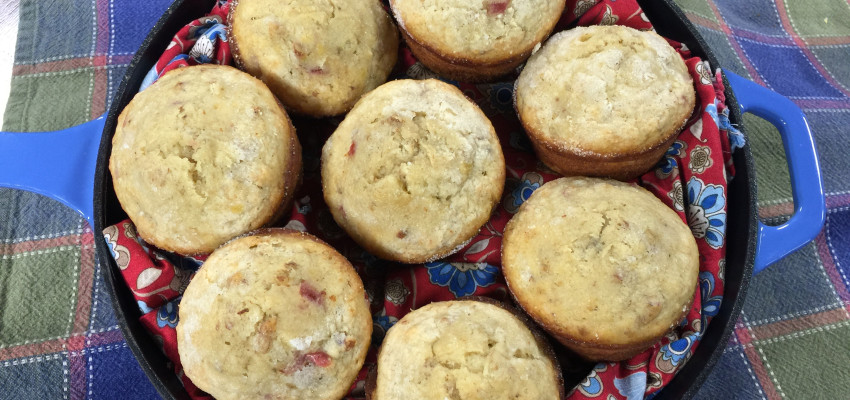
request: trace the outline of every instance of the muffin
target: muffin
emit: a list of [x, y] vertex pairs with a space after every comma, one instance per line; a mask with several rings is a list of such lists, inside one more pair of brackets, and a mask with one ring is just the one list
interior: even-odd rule
[[398, 34], [391, 18], [378, 1], [346, 0], [294, 0], [281, 3], [275, 0], [237, 0], [232, 7], [228, 19], [234, 60], [239, 67], [264, 81], [288, 109], [296, 113], [318, 117], [338, 115], [348, 111], [361, 96], [386, 81], [396, 61], [398, 45]]
[[384, 259], [409, 263], [419, 263], [443, 257], [456, 251], [484, 225], [501, 196], [505, 178], [504, 158], [493, 126], [481, 110], [455, 87], [437, 80], [397, 80], [385, 84], [363, 96], [323, 146], [321, 171], [324, 197], [335, 220], [356, 241], [369, 252]]
[[371, 341], [372, 321], [363, 285], [351, 264], [334, 249], [309, 234], [281, 228], [259, 231], [232, 241], [213, 252], [190, 283], [179, 305], [179, 322], [176, 329], [178, 350], [185, 374], [195, 385], [218, 399], [340, 399], [346, 394], [362, 366]]
[[109, 166], [116, 194], [123, 209], [134, 223], [140, 236], [147, 242], [162, 249], [186, 255], [208, 253], [229, 239], [277, 220], [288, 211], [301, 169], [301, 149], [294, 129], [286, 113], [266, 86], [258, 80], [232, 67], [208, 64], [176, 69], [167, 73], [147, 89], [137, 94], [119, 115], [113, 140]]
[[565, 5], [564, 0], [486, 0], [478, 2], [469, 2], [462, 0], [389, 0], [392, 10], [407, 44], [413, 53], [422, 63], [442, 76], [461, 81], [474, 82], [490, 81], [512, 71], [528, 58], [534, 49], [551, 33], [560, 17]]
[[430, 400], [456, 399], [475, 400], [535, 400], [564, 398], [563, 383], [558, 363], [547, 340], [528, 323], [518, 312], [508, 309], [491, 299], [466, 299], [432, 303], [407, 314], [387, 332], [378, 356], [377, 369], [367, 384], [367, 398], [372, 400], [413, 399]]
[[699, 256], [694, 237], [680, 216], [643, 188], [612, 180], [593, 178], [561, 178], [545, 184], [533, 193], [509, 222], [505, 230], [502, 251], [503, 272], [512, 295], [536, 322], [567, 347], [590, 361], [617, 361], [627, 359], [651, 346], [678, 323], [690, 309], [697, 284]]
[[626, 180], [643, 174], [659, 161], [689, 119], [695, 104], [695, 93], [692, 79], [680, 55], [661, 37], [653, 32], [643, 32], [622, 26], [580, 27], [553, 35], [541, 49], [531, 57], [515, 83], [514, 99], [517, 112], [538, 156], [547, 166], [564, 175], [603, 176]]

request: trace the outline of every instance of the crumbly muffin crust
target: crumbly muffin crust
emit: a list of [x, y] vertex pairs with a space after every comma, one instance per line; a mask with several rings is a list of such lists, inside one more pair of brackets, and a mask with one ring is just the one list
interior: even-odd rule
[[430, 68], [442, 75], [463, 81], [487, 81], [510, 72], [528, 58], [535, 46], [541, 43], [551, 32], [560, 17], [565, 3], [557, 0], [485, 0], [477, 3], [460, 0], [391, 0], [390, 5], [408, 45], [420, 61]]
[[274, 221], [288, 210], [301, 170], [301, 149], [293, 127], [286, 113], [266, 86], [256, 79], [232, 67], [213, 65], [199, 65], [170, 71], [147, 89], [137, 94], [120, 115], [112, 142], [110, 168], [117, 197], [143, 239], [159, 248], [188, 255], [210, 252], [229, 239]]
[[442, 257], [456, 251], [484, 225], [501, 196], [505, 177], [504, 157], [492, 124], [478, 107], [453, 86], [436, 80], [397, 80], [383, 85], [362, 98], [324, 145], [322, 156], [323, 193], [334, 219], [364, 248], [382, 258], [408, 263], [417, 263]]
[[504, 274], [510, 290], [517, 302], [546, 330], [568, 347], [588, 359], [614, 361], [628, 358], [650, 346], [681, 320], [690, 308], [696, 287], [699, 264], [698, 249], [689, 228], [677, 214], [643, 188], [617, 181], [592, 178], [562, 178], [547, 183], [533, 193], [507, 225], [502, 248]]
[[360, 96], [385, 82], [396, 61], [398, 45], [398, 33], [390, 17], [378, 1], [346, 0], [238, 0], [232, 7], [228, 17], [234, 58], [237, 65], [266, 83], [286, 107], [296, 113], [319, 117], [342, 114], [350, 109]]
[[663, 38], [653, 32], [643, 32], [622, 26], [593, 26], [576, 28], [556, 34], [541, 49], [530, 58], [515, 84], [515, 105], [520, 118], [540, 158], [553, 169], [565, 175], [606, 175], [624, 178], [640, 175], [657, 162], [691, 115], [695, 102], [693, 82], [681, 57]]
[[412, 399], [432, 400], [455, 399], [478, 400], [513, 399], [563, 399], [563, 385], [559, 366], [546, 339], [531, 329], [517, 314], [491, 301], [460, 299], [462, 300], [432, 303], [409, 313], [388, 331], [379, 353], [374, 385], [371, 391], [367, 383], [367, 395], [370, 400]]
[[204, 264], [190, 283], [182, 298], [177, 329], [178, 349], [185, 374], [200, 388], [219, 399], [253, 398], [270, 399], [340, 399], [345, 395], [363, 364], [371, 339], [372, 322], [362, 282], [349, 262], [336, 251], [311, 235], [287, 229], [268, 229], [233, 240], [215, 251]]

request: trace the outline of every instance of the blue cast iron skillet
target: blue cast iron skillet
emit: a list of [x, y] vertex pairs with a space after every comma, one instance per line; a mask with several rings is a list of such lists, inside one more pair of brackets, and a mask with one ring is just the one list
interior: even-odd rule
[[[107, 247], [102, 234], [103, 228], [127, 218], [115, 196], [108, 168], [112, 137], [118, 115], [138, 90], [143, 78], [178, 30], [191, 20], [201, 17], [213, 7], [215, 0], [176, 0], [159, 20], [141, 46], [130, 65], [107, 114], [93, 121], [61, 131], [36, 133], [0, 133], [0, 186], [29, 190], [52, 197], [82, 213], [93, 227], [97, 254], [112, 297], [112, 304], [126, 341], [144, 371], [164, 398], [182, 399], [188, 397], [167, 359], [139, 321], [140, 311]], [[767, 120], [776, 126], [781, 134], [789, 166], [795, 210], [790, 220], [780, 226], [766, 226], [757, 219], [755, 170], [749, 144], [732, 156], [737, 174], [730, 184], [728, 194], [726, 288], [720, 310], [707, 329], [700, 345], [686, 365], [655, 399], [692, 398], [723, 352], [740, 312], [750, 276], [810, 242], [820, 231], [825, 219], [825, 204], [818, 160], [812, 135], [802, 111], [788, 99], [725, 70], [727, 104], [731, 108], [731, 122], [743, 130], [741, 113], [750, 112]], [[706, 43], [672, 0], [638, 1], [660, 35], [688, 44], [691, 50], [717, 68], [719, 64]]]

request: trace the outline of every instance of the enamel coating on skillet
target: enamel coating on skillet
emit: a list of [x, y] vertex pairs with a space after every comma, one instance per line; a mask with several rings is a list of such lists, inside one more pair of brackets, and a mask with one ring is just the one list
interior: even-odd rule
[[[115, 196], [107, 166], [117, 117], [136, 92], [143, 78], [169, 43], [173, 35], [186, 23], [203, 15], [212, 8], [215, 0], [176, 0], [159, 20], [141, 46], [130, 65], [109, 110], [97, 160], [94, 193], [94, 228], [97, 253], [103, 273], [111, 294], [112, 304], [126, 341], [145, 372], [163, 397], [181, 399], [188, 397], [167, 359], [139, 321], [141, 313], [107, 248], [102, 233], [103, 228], [126, 218]], [[728, 206], [726, 286], [723, 302], [719, 312], [707, 329], [699, 347], [685, 366], [654, 399], [690, 398], [694, 396], [724, 350], [739, 314], [753, 268], [758, 232], [755, 179], [752, 156], [748, 145], [733, 155], [737, 175], [729, 184]], [[638, 1], [660, 35], [688, 44], [694, 54], [708, 60], [713, 68], [721, 67], [694, 27], [672, 0], [654, 1]], [[727, 84], [726, 97], [732, 123], [740, 127], [742, 119], [734, 96]]]

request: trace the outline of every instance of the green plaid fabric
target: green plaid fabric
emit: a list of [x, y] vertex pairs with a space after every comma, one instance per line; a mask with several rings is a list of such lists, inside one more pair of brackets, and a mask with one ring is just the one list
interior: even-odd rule
[[[804, 110], [815, 133], [827, 195], [827, 224], [815, 241], [755, 277], [734, 334], [719, 363], [697, 397], [706, 399], [729, 398], [848, 398], [850, 391], [850, 172], [850, 135], [844, 135], [850, 122], [850, 3], [846, 0], [749, 0], [677, 0], [727, 68], [790, 98]], [[0, 398], [158, 398], [125, 345], [95, 260], [91, 230], [82, 218], [55, 201], [26, 192], [0, 188], [0, 388]], [[5, 131], [35, 131], [61, 129], [90, 120], [104, 112], [142, 38], [168, 5], [168, 0], [23, 0], [10, 96], [3, 125]], [[756, 162], [761, 217], [769, 223], [783, 223], [793, 211], [788, 171], [778, 131], [763, 120], [747, 114], [745, 124]]]

